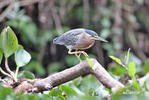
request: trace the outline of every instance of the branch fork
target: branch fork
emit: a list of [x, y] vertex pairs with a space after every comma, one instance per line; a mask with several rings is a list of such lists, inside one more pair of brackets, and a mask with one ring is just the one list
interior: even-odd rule
[[[8, 65], [8, 59], [7, 58], [5, 58], [5, 68], [7, 72], [4, 71], [0, 66], [0, 71], [4, 75], [8, 77], [15, 82], [17, 82], [17, 77], [15, 75], [13, 71], [11, 71], [11, 69], [9, 68], [9, 65]], [[7, 72], [9, 72], [7, 73]]]
[[41, 79], [37, 79], [31, 80], [25, 79], [24, 81], [20, 81], [18, 85], [14, 87], [15, 92], [19, 92], [30, 93], [28, 92], [37, 93], [42, 92], [48, 90], [50, 90], [55, 87], [69, 81], [74, 79], [83, 75], [90, 74], [94, 75], [105, 87], [112, 89], [116, 89], [123, 88], [124, 86], [124, 85], [110, 76], [110, 74], [104, 69], [102, 65], [100, 65], [96, 59], [91, 59], [91, 61], [96, 68], [94, 71], [90, 66], [87, 61], [82, 61], [78, 64], [70, 68], [66, 69], [62, 71], [51, 75], [45, 78]]

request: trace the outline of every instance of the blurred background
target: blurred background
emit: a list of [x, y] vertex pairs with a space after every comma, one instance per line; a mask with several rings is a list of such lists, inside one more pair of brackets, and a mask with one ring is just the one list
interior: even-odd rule
[[[119, 66], [118, 69], [113, 69], [117, 65], [109, 58], [110, 54], [119, 58], [123, 61], [127, 52], [129, 48], [131, 48], [130, 55], [130, 61], [135, 63], [137, 67], [137, 72], [141, 71], [146, 73], [149, 72], [149, 17], [149, 0], [0, 0], [0, 33], [3, 28], [9, 25], [14, 31], [19, 39], [19, 44], [23, 45], [26, 50], [31, 54], [32, 58], [30, 63], [22, 68], [35, 73], [37, 77], [43, 77], [52, 73], [60, 71], [75, 65], [79, 62], [76, 56], [67, 54], [68, 50], [64, 46], [56, 45], [52, 44], [52, 39], [67, 31], [71, 29], [78, 28], [86, 28], [91, 29], [95, 31], [102, 37], [109, 41], [108, 43], [102, 43], [98, 41], [95, 44], [95, 46], [86, 51], [91, 57], [95, 58], [106, 68], [113, 70], [115, 74], [119, 74]], [[13, 56], [9, 59], [9, 63], [13, 69], [15, 65], [14, 58]]]

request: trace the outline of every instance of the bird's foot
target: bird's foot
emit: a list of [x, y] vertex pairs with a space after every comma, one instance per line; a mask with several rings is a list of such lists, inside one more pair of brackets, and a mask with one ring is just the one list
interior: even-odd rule
[[80, 61], [81, 63], [82, 59], [81, 61], [80, 57], [82, 53], [85, 57], [89, 57], [87, 53], [84, 51], [79, 51], [71, 52], [71, 49], [70, 51], [69, 49], [68, 54], [75, 54]]

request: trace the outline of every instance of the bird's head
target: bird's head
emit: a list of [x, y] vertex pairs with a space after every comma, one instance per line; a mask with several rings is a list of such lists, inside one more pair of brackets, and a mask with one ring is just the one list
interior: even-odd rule
[[99, 40], [105, 42], [109, 42], [103, 38], [99, 36], [98, 35], [95, 31], [91, 30], [85, 29], [85, 32], [90, 35], [92, 36], [90, 37], [94, 40]]

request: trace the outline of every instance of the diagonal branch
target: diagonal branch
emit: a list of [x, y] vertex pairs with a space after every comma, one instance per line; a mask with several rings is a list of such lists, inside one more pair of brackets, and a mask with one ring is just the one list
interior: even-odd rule
[[31, 92], [38, 92], [36, 93], [41, 92], [47, 90], [49, 90], [59, 85], [74, 79], [78, 77], [83, 75], [90, 74], [95, 75], [98, 80], [106, 87], [111, 89], [116, 88], [116, 89], [124, 87], [124, 85], [118, 81], [112, 78], [109, 73], [105, 70], [103, 66], [101, 66], [97, 60], [93, 59], [91, 59], [91, 61], [96, 68], [94, 71], [89, 65], [87, 61], [83, 61], [73, 67], [70, 68], [55, 74], [51, 75], [46, 78], [42, 79], [28, 80], [25, 81], [21, 84], [17, 86], [16, 85], [15, 91], [18, 92], [18, 91], [21, 92], [26, 92], [24, 93]]
[[0, 16], [0, 22], [6, 17], [8, 13], [12, 10], [15, 0], [11, 0], [10, 4], [9, 5], [6, 9], [4, 12], [3, 10], [3, 12]]

